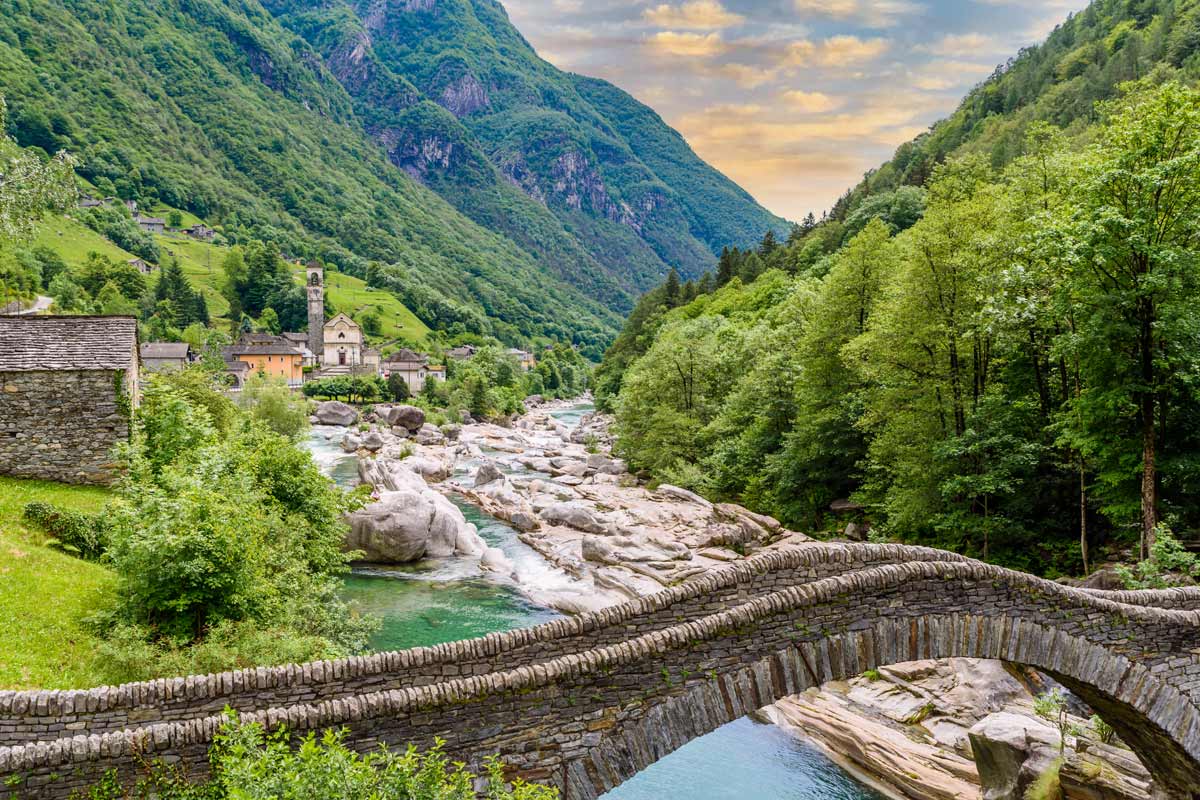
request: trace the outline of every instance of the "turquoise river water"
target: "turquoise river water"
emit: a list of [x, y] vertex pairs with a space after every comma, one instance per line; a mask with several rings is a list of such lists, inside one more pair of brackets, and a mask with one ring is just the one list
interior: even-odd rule
[[[881, 796], [859, 783], [816, 748], [775, 727], [742, 718], [692, 742], [604, 796], [604, 800], [880, 800]], [[442, 643], [545, 622], [559, 616], [556, 611], [536, 605], [506, 580], [482, 573], [476, 564], [464, 559], [447, 559], [402, 566], [359, 566], [346, 578], [344, 596], [382, 619], [382, 626], [370, 644], [379, 651]], [[521, 575], [542, 585], [570, 580], [557, 573], [517, 537], [515, 530], [462, 501], [456, 501], [469, 521], [477, 526], [483, 539], [505, 551]], [[342, 429], [317, 426], [309, 436], [308, 447], [324, 471], [344, 487], [357, 482], [356, 456], [342, 453], [338, 445]], [[581, 405], [554, 413], [566, 425], [574, 425], [591, 407]]]

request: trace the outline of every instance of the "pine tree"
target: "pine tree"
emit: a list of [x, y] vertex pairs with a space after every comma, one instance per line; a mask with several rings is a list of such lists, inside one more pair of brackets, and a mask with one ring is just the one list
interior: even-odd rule
[[687, 304], [695, 300], [698, 294], [697, 286], [694, 280], [690, 279], [684, 283], [681, 292], [681, 304]]
[[779, 246], [773, 230], [768, 230], [762, 240], [758, 252], [763, 259], [767, 258], [777, 250]]
[[673, 266], [669, 272], [665, 285], [665, 302], [670, 309], [679, 306], [681, 302], [681, 293], [680, 276]]
[[723, 247], [721, 255], [718, 264], [716, 280], [716, 286], [719, 287], [726, 285], [736, 274], [737, 258], [735, 254], [737, 249], [731, 251], [729, 247]]
[[714, 283], [712, 272], [705, 272], [701, 277], [697, 286], [697, 294], [702, 295], [711, 293], [713, 291]]

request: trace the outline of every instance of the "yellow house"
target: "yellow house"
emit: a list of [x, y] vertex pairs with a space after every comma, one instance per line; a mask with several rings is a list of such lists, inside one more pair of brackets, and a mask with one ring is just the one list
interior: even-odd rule
[[252, 339], [244, 338], [234, 345], [223, 349], [223, 355], [227, 362], [241, 361], [249, 365], [250, 375], [261, 373], [271, 377], [284, 378], [290, 387], [300, 387], [303, 382], [303, 353], [297, 346], [281, 338], [268, 342], [260, 336]]

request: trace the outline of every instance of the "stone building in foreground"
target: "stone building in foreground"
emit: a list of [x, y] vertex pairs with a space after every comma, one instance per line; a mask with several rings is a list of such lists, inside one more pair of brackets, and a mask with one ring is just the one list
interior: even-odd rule
[[136, 319], [130, 317], [47, 316], [0, 316], [0, 474], [73, 483], [110, 483], [116, 476], [111, 449], [130, 436], [130, 414], [137, 401], [139, 382], [139, 351]]

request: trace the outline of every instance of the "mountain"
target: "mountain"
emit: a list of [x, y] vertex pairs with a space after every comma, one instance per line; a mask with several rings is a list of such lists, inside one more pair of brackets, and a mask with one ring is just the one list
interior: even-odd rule
[[688, 277], [707, 270], [723, 245], [756, 243], [769, 228], [782, 232], [787, 223], [758, 206], [749, 195], [696, 156], [684, 140], [649, 109], [609, 83], [563, 73], [540, 58], [509, 21], [501, 4], [490, 0], [265, 0], [265, 6], [317, 51], [350, 96], [370, 135], [385, 148], [391, 162], [436, 191], [474, 221], [503, 233], [558, 270], [565, 279], [587, 274], [586, 290], [625, 309], [629, 298], [659, 281], [671, 265]]
[[715, 249], [730, 241], [751, 242], [782, 222], [701, 160], [652, 112], [612, 86], [563, 73], [540, 59], [491, 0], [379, 0], [359, 3], [298, 0], [131, 0], [117, 4], [96, 0], [6, 2], [0, 20], [0, 92], [9, 100], [9, 132], [24, 146], [71, 150], [81, 158], [80, 174], [104, 193], [184, 209], [221, 226], [234, 242], [266, 237], [297, 257], [317, 257], [393, 291], [431, 328], [496, 335], [513, 343], [538, 337], [571, 340], [596, 352], [609, 340], [636, 293], [659, 281], [671, 265], [690, 276], [710, 267]]

